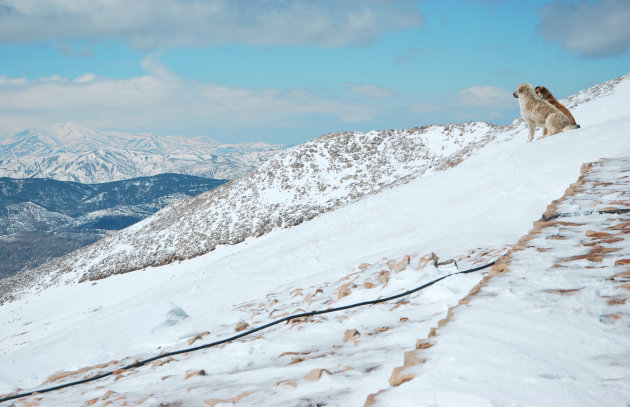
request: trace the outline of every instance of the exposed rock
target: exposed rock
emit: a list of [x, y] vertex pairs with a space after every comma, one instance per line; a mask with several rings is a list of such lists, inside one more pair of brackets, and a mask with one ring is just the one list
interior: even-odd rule
[[419, 339], [416, 344], [415, 348], [419, 350], [423, 349], [427, 349], [433, 346], [435, 344], [431, 342], [424, 339]]
[[339, 288], [338, 297], [338, 299], [340, 299], [351, 294], [351, 289], [358, 287], [353, 282], [349, 282], [344, 284]]
[[358, 340], [361, 335], [357, 329], [349, 329], [345, 331], [343, 339], [344, 343], [345, 342], [352, 340], [356, 346], [358, 344]]
[[185, 380], [187, 380], [192, 377], [197, 376], [205, 376], [207, 375], [205, 371], [206, 370], [200, 369], [202, 370], [191, 370], [187, 371], [185, 376]]
[[581, 290], [581, 288], [576, 288], [578, 289], [545, 289], [544, 291], [548, 293], [564, 295], [566, 294], [570, 294], [575, 293]]
[[439, 257], [434, 253], [432, 252], [429, 254], [421, 257], [418, 262], [418, 269], [422, 269], [425, 268], [427, 264], [432, 264], [433, 266], [437, 266], [438, 261], [439, 263]]
[[389, 275], [390, 275], [389, 271], [385, 270], [381, 270], [383, 271], [380, 271], [377, 277], [377, 279], [381, 284], [385, 285], [388, 283], [389, 279]]
[[160, 359], [156, 361], [152, 364], [152, 368], [155, 368], [171, 362], [174, 360], [172, 357], [167, 357], [169, 358], [161, 359]]
[[403, 366], [406, 367], [414, 366], [419, 364], [422, 363], [426, 362], [426, 359], [418, 357], [417, 351], [413, 350], [415, 351], [411, 351], [405, 352]]
[[240, 332], [246, 330], [248, 327], [249, 329], [249, 324], [243, 321], [239, 321], [236, 325], [234, 329], [235, 332]]
[[317, 381], [321, 378], [324, 373], [330, 375], [331, 375], [331, 372], [326, 369], [323, 369], [318, 368], [311, 370], [308, 374], [304, 376], [304, 379], [308, 381]]
[[368, 395], [364, 404], [364, 407], [368, 407], [374, 405], [372, 404], [376, 403], [376, 397], [380, 394], [386, 391], [384, 390], [380, 390], [376, 393], [373, 393]]
[[620, 259], [615, 262], [615, 266], [630, 266], [630, 259]]
[[225, 399], [212, 398], [204, 401], [207, 407], [213, 407], [220, 403], [229, 403], [236, 404], [242, 399], [254, 393], [253, 391], [246, 391], [234, 397]]
[[298, 383], [294, 380], [282, 380], [280, 381], [275, 383], [276, 386], [287, 386], [291, 387], [296, 388], [298, 387]]
[[411, 373], [404, 372], [404, 367], [395, 367], [389, 380], [389, 385], [396, 387], [403, 383], [407, 382], [411, 380], [416, 376]]
[[200, 340], [204, 338], [205, 336], [210, 335], [210, 332], [206, 331], [188, 339], [188, 344], [191, 345], [198, 340]]
[[405, 261], [398, 262], [394, 260], [389, 260], [387, 263], [388, 268], [392, 271], [397, 272], [404, 271], [408, 263], [403, 262]]

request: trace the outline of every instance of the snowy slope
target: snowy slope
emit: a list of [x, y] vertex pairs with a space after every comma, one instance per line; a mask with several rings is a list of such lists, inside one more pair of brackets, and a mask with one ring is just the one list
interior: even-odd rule
[[[394, 294], [448, 272], [422, 263], [420, 258], [433, 251], [443, 258], [457, 258], [461, 267], [491, 260], [526, 233], [552, 200], [561, 197], [568, 185], [578, 179], [581, 163], [630, 154], [630, 82], [626, 78], [607, 93], [575, 107], [572, 112], [583, 128], [526, 144], [526, 130], [518, 124], [498, 134], [455, 167], [443, 156], [443, 170], [429, 173], [417, 165], [419, 175], [399, 184], [394, 175], [375, 193], [365, 193], [362, 200], [347, 199], [341, 206], [289, 228], [279, 228], [233, 245], [223, 245], [193, 259], [77, 284], [83, 270], [59, 270], [58, 283], [44, 289], [33, 287], [20, 298], [0, 305], [0, 393], [36, 388], [75, 379], [165, 351], [184, 348], [195, 334], [210, 332], [194, 345], [232, 335], [238, 320], [257, 326], [290, 312], [324, 308]], [[328, 406], [364, 405], [368, 394], [387, 387], [394, 368], [402, 364], [405, 353], [415, 349], [418, 338], [422, 338], [481, 280], [481, 273], [452, 277], [397, 304], [373, 306], [274, 328], [258, 336], [221, 347], [180, 356], [161, 366], [156, 364], [116, 374], [97, 382], [27, 399], [44, 405], [145, 403], [149, 405], [209, 405]], [[605, 395], [576, 399], [584, 405], [601, 405]], [[518, 405], [518, 401], [506, 394], [494, 398], [499, 404]], [[131, 240], [120, 240], [114, 248], [120, 253], [133, 248]], [[322, 178], [346, 177], [350, 170], [345, 173], [323, 172]], [[589, 392], [591, 382], [587, 378], [577, 390]], [[556, 380], [546, 391], [562, 389], [562, 380]], [[439, 405], [471, 404], [460, 398]], [[433, 362], [447, 366], [450, 359], [444, 355]], [[519, 275], [519, 286], [528, 287], [527, 275]], [[344, 341], [347, 329], [360, 332]], [[609, 386], [617, 391], [623, 382], [611, 382]], [[73, 375], [52, 375], [87, 368]], [[399, 386], [413, 386], [421, 377]], [[625, 405], [617, 398], [607, 405]], [[333, 197], [335, 190], [323, 183]], [[483, 137], [473, 139], [483, 144]]]
[[[466, 305], [453, 308], [448, 319], [422, 349], [412, 351], [418, 363], [410, 363], [400, 370], [400, 376], [417, 377], [397, 388], [388, 389], [373, 397], [374, 406], [409, 405], [486, 405], [517, 401], [522, 405], [625, 405], [630, 398], [630, 355], [627, 350], [630, 345], [630, 284], [630, 156], [617, 159], [607, 159], [584, 166], [584, 173], [560, 200], [549, 206], [543, 217], [512, 251], [505, 263], [496, 268], [502, 275], [489, 278], [482, 284], [478, 293], [467, 298]], [[496, 377], [491, 386], [486, 384], [489, 377]]]
[[430, 172], [442, 170], [455, 165], [498, 137], [512, 138], [519, 131], [513, 126], [505, 128], [483, 123], [469, 123], [461, 125], [433, 126], [408, 130], [392, 130], [364, 133], [351, 132], [330, 134], [279, 153], [258, 169], [215, 190], [172, 206], [121, 232], [34, 271], [34, 275], [57, 273], [72, 269], [74, 275], [63, 278], [96, 280], [115, 273], [122, 273], [193, 257], [212, 251], [218, 245], [239, 243], [249, 237], [260, 236], [277, 228], [291, 227], [388, 187], [392, 187]]
[[259, 143], [224, 144], [208, 138], [192, 138], [180, 136], [164, 136], [142, 133], [138, 135], [118, 132], [101, 132], [73, 123], [59, 123], [48, 127], [28, 129], [2, 141], [0, 145], [0, 175], [15, 178], [49, 178], [87, 183], [100, 183], [165, 173], [176, 173], [222, 179], [232, 179], [254, 169], [285, 147]]

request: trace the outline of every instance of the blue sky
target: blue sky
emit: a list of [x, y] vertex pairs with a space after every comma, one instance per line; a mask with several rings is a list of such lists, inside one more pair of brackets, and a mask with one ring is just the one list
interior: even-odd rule
[[452, 0], [440, 1], [380, 0], [179, 0], [111, 0], [98, 2], [79, 0], [0, 0], [0, 134], [11, 134], [26, 128], [70, 121], [98, 129], [192, 136], [206, 135], [225, 142], [258, 141], [289, 144], [300, 143], [328, 132], [393, 128], [482, 120], [502, 125], [519, 116], [517, 102], [510, 95], [520, 82], [547, 86], [558, 99], [630, 71], [630, 0], [534, 1]]

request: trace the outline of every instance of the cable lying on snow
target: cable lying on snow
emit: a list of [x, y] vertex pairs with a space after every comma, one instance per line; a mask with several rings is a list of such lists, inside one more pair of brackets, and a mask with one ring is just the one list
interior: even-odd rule
[[407, 296], [422, 290], [431, 286], [442, 280], [455, 275], [476, 272], [493, 266], [502, 256], [487, 264], [466, 270], [451, 273], [438, 278], [410, 290], [391, 296], [374, 300], [366, 301], [328, 309], [324, 310], [311, 311], [284, 317], [225, 339], [206, 344], [161, 354], [153, 357], [135, 362], [118, 369], [106, 372], [92, 377], [47, 388], [0, 398], [0, 403], [37, 394], [44, 393], [98, 380], [111, 375], [117, 372], [140, 367], [151, 362], [176, 355], [208, 348], [224, 344], [247, 336], [275, 325], [295, 319], [336, 312], [368, 305], [372, 305], [390, 301]]

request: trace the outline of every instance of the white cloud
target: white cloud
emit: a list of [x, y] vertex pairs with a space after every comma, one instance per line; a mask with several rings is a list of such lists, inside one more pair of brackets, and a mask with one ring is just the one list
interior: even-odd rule
[[24, 85], [28, 83], [28, 79], [24, 77], [13, 78], [2, 75], [0, 75], [0, 86], [13, 86]]
[[514, 103], [512, 92], [500, 87], [492, 86], [474, 86], [462, 90], [459, 92], [458, 99], [462, 106], [491, 108], [497, 110], [509, 109], [513, 107]]
[[630, 0], [601, 0], [593, 2], [578, 1], [577, 3], [557, 0], [540, 8], [538, 12], [543, 18], [537, 31], [546, 39], [560, 42], [567, 50], [580, 53], [587, 58], [600, 58], [616, 56], [627, 52], [630, 47]]
[[379, 109], [368, 104], [345, 101], [323, 96], [301, 88], [285, 90], [272, 88], [249, 88], [186, 80], [173, 73], [160, 63], [156, 56], [148, 56], [143, 62], [145, 75], [124, 79], [114, 79], [96, 76], [90, 73], [71, 80], [56, 76], [30, 81], [24, 78], [0, 77], [0, 126], [17, 129], [63, 121], [77, 121], [89, 126], [134, 129], [189, 128], [240, 129], [254, 129], [265, 126], [281, 127], [320, 115], [343, 122], [362, 122], [370, 120], [379, 113]]
[[74, 82], [77, 83], [82, 83], [91, 82], [95, 80], [96, 78], [96, 76], [92, 73], [88, 73], [74, 79]]
[[[104, 2], [78, 0], [0, 0], [0, 42], [19, 43], [53, 40], [118, 38], [138, 49], [161, 49], [174, 46], [202, 46], [229, 43], [241, 43], [270, 46], [279, 45], [311, 45], [334, 46], [365, 44], [376, 40], [384, 33], [424, 24], [424, 17], [412, 0], [349, 0], [345, 1], [325, 0], [277, 0], [253, 1], [209, 0], [111, 0]], [[72, 50], [61, 41], [57, 47], [65, 55], [72, 56]]]
[[357, 83], [347, 82], [343, 84], [349, 91], [355, 94], [362, 96], [366, 96], [371, 98], [382, 99], [387, 99], [392, 97], [397, 96], [397, 92], [392, 89], [387, 87], [379, 86], [367, 83]]

